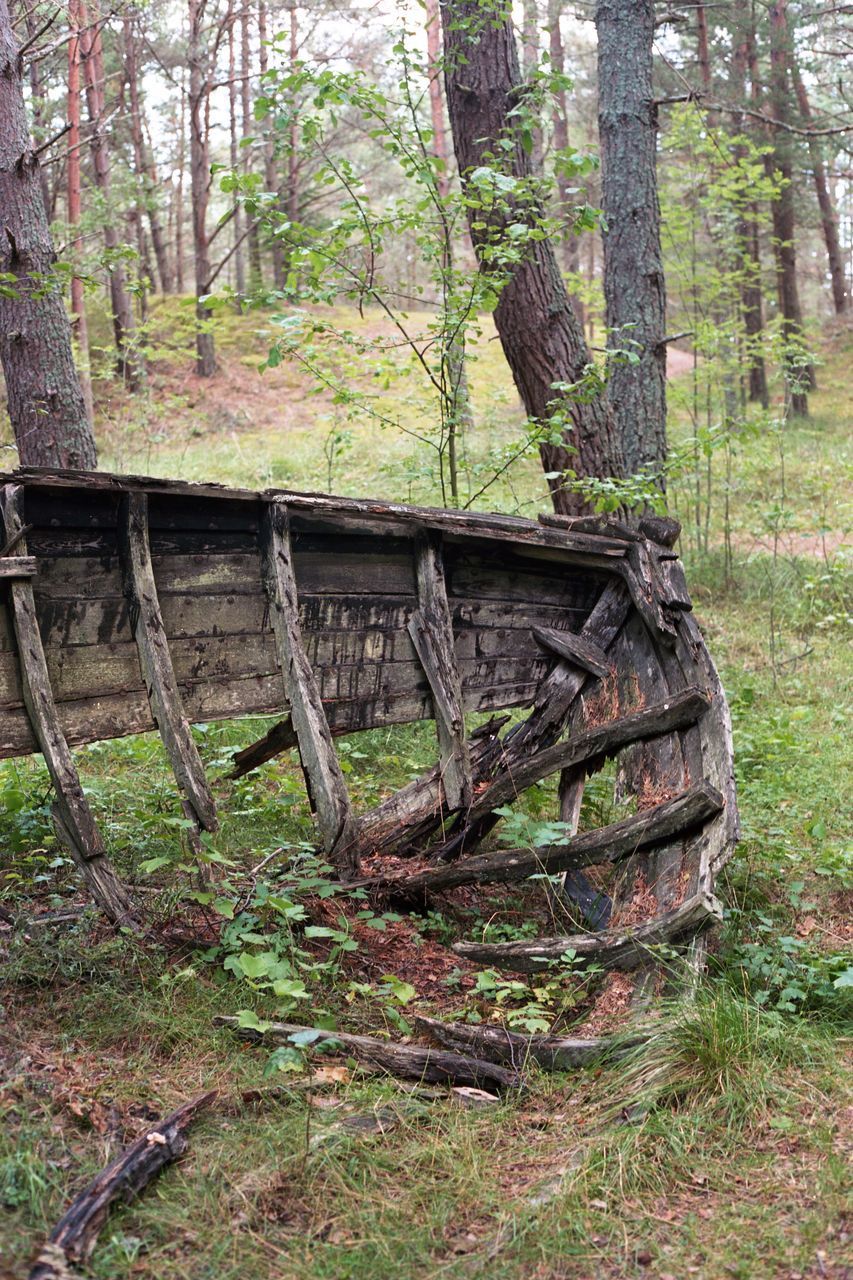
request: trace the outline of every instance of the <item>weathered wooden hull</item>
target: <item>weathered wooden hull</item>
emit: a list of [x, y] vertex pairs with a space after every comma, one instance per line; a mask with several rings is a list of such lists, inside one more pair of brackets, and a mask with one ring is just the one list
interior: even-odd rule
[[[81, 809], [69, 746], [159, 728], [188, 813], [198, 829], [215, 829], [216, 814], [187, 723], [279, 712], [283, 719], [267, 740], [241, 753], [243, 770], [287, 746], [298, 745], [323, 847], [348, 879], [358, 875], [361, 859], [375, 851], [407, 852], [428, 847], [443, 821], [438, 866], [472, 853], [494, 821], [488, 801], [559, 767], [560, 741], [592, 743], [561, 766], [561, 817], [574, 824], [586, 774], [620, 751], [623, 781], [654, 819], [663, 805], [700, 784], [704, 799], [685, 827], [666, 828], [620, 853], [622, 901], [629, 904], [639, 879], [656, 903], [644, 923], [666, 918], [692, 899], [711, 900], [716, 872], [732, 851], [737, 832], [728, 715], [719, 681], [690, 607], [666, 525], [650, 522], [644, 536], [607, 522], [544, 523], [277, 491], [254, 492], [119, 476], [25, 470], [1, 478], [6, 542], [0, 570], [0, 758], [43, 750], [58, 789], [58, 828], [86, 870], [106, 856], [87, 848], [89, 815]], [[353, 815], [332, 744], [334, 736], [368, 728], [435, 718], [440, 766], [368, 815]], [[471, 734], [463, 715], [531, 707], [520, 727]], [[645, 708], [667, 720], [675, 694], [689, 710], [673, 729], [641, 732], [627, 716]], [[399, 881], [369, 873], [366, 880], [390, 892]]]

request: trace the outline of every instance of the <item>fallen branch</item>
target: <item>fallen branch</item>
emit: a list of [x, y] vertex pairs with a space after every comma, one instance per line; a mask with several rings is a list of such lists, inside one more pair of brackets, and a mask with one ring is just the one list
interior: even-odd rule
[[403, 872], [351, 881], [350, 887], [365, 887], [389, 892], [395, 897], [417, 900], [429, 894], [471, 883], [506, 883], [525, 879], [534, 874], [552, 874], [600, 863], [615, 862], [645, 847], [664, 842], [694, 828], [724, 809], [724, 797], [706, 781], [702, 781], [672, 799], [600, 829], [584, 833], [565, 842], [532, 849], [512, 849], [473, 856], [452, 864], [443, 865], [412, 874]]
[[695, 895], [680, 906], [646, 923], [622, 928], [612, 928], [596, 933], [536, 939], [531, 941], [490, 944], [471, 942], [457, 942], [452, 950], [468, 960], [517, 972], [540, 973], [547, 964], [571, 954], [573, 966], [579, 969], [594, 964], [604, 969], [633, 970], [648, 961], [651, 948], [663, 945], [674, 945], [699, 933], [723, 919], [721, 904], [709, 894], [703, 892]]
[[145, 1133], [104, 1169], [74, 1201], [51, 1233], [29, 1273], [29, 1280], [69, 1280], [69, 1264], [84, 1262], [90, 1255], [107, 1217], [110, 1205], [119, 1198], [131, 1199], [140, 1193], [148, 1183], [165, 1165], [178, 1158], [187, 1147], [186, 1131], [199, 1112], [210, 1105], [218, 1094], [210, 1091], [178, 1108], [161, 1123]]
[[523, 1069], [528, 1059], [535, 1062], [546, 1071], [562, 1071], [593, 1064], [623, 1056], [645, 1041], [645, 1036], [579, 1038], [517, 1033], [499, 1025], [447, 1023], [415, 1013], [414, 1020], [419, 1028], [445, 1047], [459, 1051], [476, 1053], [478, 1057], [511, 1066], [518, 1070]]
[[[420, 1046], [407, 1045], [336, 1031], [316, 1030], [316, 1039], [312, 1041], [311, 1048], [322, 1047], [338, 1048], [361, 1063], [403, 1078], [436, 1083], [467, 1085], [500, 1091], [523, 1088], [523, 1082], [519, 1073], [483, 1060], [454, 1052], [446, 1052]], [[214, 1018], [214, 1025], [227, 1027], [245, 1040], [290, 1043], [294, 1034], [315, 1030], [304, 1026], [282, 1023], [267, 1024], [262, 1030], [240, 1027], [236, 1017], [219, 1016]]]

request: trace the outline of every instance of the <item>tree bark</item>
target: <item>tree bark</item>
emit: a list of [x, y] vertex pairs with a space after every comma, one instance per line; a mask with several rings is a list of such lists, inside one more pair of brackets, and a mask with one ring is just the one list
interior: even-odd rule
[[[29, 75], [32, 105], [33, 134], [37, 145], [45, 140], [45, 128], [43, 116], [42, 103], [41, 61], [33, 56], [29, 61]], [[40, 165], [39, 170], [39, 182], [48, 222], [52, 220], [54, 212], [54, 202], [46, 171]], [[35, 4], [25, 3], [22, 6], [24, 13], [28, 39], [32, 40], [36, 37], [39, 25]]]
[[608, 394], [628, 473], [647, 472], [661, 489], [665, 489], [666, 423], [665, 287], [660, 244], [660, 218], [656, 173], [657, 112], [652, 85], [652, 44], [654, 36], [654, 0], [598, 0], [595, 16], [598, 42], [599, 120], [602, 173], [604, 280], [608, 348], [630, 352], [633, 363], [625, 355], [609, 359]]
[[[821, 152], [819, 139], [809, 136], [808, 143], [815, 188], [821, 215], [821, 223], [827, 252], [834, 308], [837, 315], [844, 315], [848, 307], [848, 295], [846, 286], [843, 257], [839, 240], [837, 215], [827, 179], [826, 169]], [[792, 56], [790, 67], [803, 125], [807, 128], [812, 125], [812, 115], [807, 93], [796, 63]]]
[[[72, 250], [78, 260], [82, 250], [82, 241], [79, 232], [82, 208], [81, 171], [81, 111], [80, 80], [81, 60], [79, 34], [79, 0], [71, 0], [69, 7], [68, 78], [68, 118], [69, 126], [67, 161], [67, 213]], [[70, 286], [72, 321], [72, 330], [76, 339], [82, 364], [79, 377], [90, 430], [94, 429], [94, 407], [90, 368], [90, 354], [84, 284], [77, 274], [71, 276]]]
[[158, 185], [154, 159], [146, 140], [142, 96], [140, 90], [137, 19], [127, 16], [124, 20], [125, 52], [125, 75], [129, 90], [131, 134], [138, 191], [138, 214], [141, 227], [143, 214], [147, 214], [161, 291], [166, 295], [173, 291], [172, 271], [156, 195]]
[[[243, 0], [240, 22], [241, 26], [241, 105], [243, 138], [248, 138], [252, 135], [253, 125], [250, 85], [251, 68], [250, 11], [249, 0]], [[256, 220], [247, 211], [247, 237], [249, 272], [248, 284], [251, 290], [259, 289], [263, 283], [259, 232]], [[250, 170], [250, 150], [244, 147], [243, 168], [247, 174]]]
[[[241, 169], [238, 136], [237, 88], [236, 57], [235, 53], [237, 16], [233, 11], [233, 0], [229, 6], [232, 13], [228, 28], [228, 68], [230, 165], [235, 174]], [[232, 223], [234, 281], [237, 294], [243, 296], [246, 288], [245, 259], [243, 243], [243, 225], [246, 214], [239, 196], [234, 200]]]
[[[559, 443], [544, 442], [539, 447], [556, 511], [575, 515], [588, 507], [565, 474], [573, 471], [579, 478], [623, 475], [622, 449], [607, 402], [600, 393], [573, 395], [554, 388], [554, 383], [577, 384], [593, 363], [558, 269], [552, 244], [546, 239], [534, 241], [502, 287], [494, 314], [500, 340], [528, 416], [543, 424], [559, 409], [570, 421]], [[510, 144], [503, 163], [511, 176], [528, 184], [533, 172], [512, 114], [522, 85], [511, 21], [495, 12], [491, 21], [476, 0], [452, 0], [443, 10], [446, 91], [456, 157], [464, 188], [468, 188], [471, 171], [492, 164], [504, 141]], [[481, 261], [488, 256], [489, 244], [511, 223], [528, 214], [512, 208], [491, 213], [487, 220], [475, 209], [468, 214], [473, 246]]]
[[[741, 310], [746, 338], [746, 358], [748, 370], [748, 399], [760, 403], [765, 409], [770, 404], [765, 361], [761, 348], [764, 330], [763, 298], [761, 282], [761, 263], [756, 205], [752, 204], [739, 218], [736, 232], [743, 273], [741, 292]], [[741, 38], [736, 40], [732, 61], [733, 89], [738, 98], [745, 98], [747, 70], [752, 80], [755, 75], [755, 40], [754, 29], [750, 24]], [[744, 127], [742, 117], [735, 117], [735, 129], [739, 131]], [[738, 155], [744, 154], [742, 148], [738, 148]]]
[[120, 243], [111, 203], [111, 166], [109, 148], [104, 127], [105, 110], [103, 53], [100, 32], [97, 21], [90, 24], [86, 4], [81, 0], [79, 14], [81, 34], [80, 39], [87, 101], [91, 127], [90, 140], [95, 181], [104, 203], [103, 239], [108, 258], [107, 269], [118, 372], [131, 389], [137, 389], [144, 376], [144, 365], [136, 344], [136, 329], [130, 296], [126, 288], [125, 273], [119, 257]]
[[[563, 239], [565, 271], [573, 275], [580, 274], [580, 241], [570, 225], [572, 200], [568, 182], [561, 177], [558, 165], [557, 176], [561, 217], [564, 223]], [[552, 72], [559, 76], [565, 73], [565, 51], [562, 38], [561, 23], [563, 0], [549, 0], [548, 13], [549, 47]], [[567, 152], [569, 144], [567, 98], [565, 90], [559, 87], [554, 94], [554, 104], [552, 116], [553, 145], [556, 152]], [[571, 301], [582, 331], [584, 323], [584, 306], [580, 298], [572, 293]]]
[[[264, 146], [265, 191], [275, 193], [277, 207], [281, 202], [280, 182], [275, 154], [275, 147], [271, 129], [267, 131]], [[267, 26], [267, 12], [265, 0], [259, 0], [258, 9], [259, 53], [259, 67], [262, 85], [264, 76], [268, 69]], [[283, 247], [278, 237], [272, 237], [272, 259], [273, 281], [275, 289], [283, 289], [285, 282], [285, 260]]]
[[196, 373], [207, 378], [216, 372], [214, 337], [210, 327], [211, 312], [203, 300], [208, 292], [211, 273], [209, 240], [207, 232], [207, 212], [209, 196], [209, 137], [207, 125], [207, 106], [210, 92], [208, 58], [203, 36], [204, 0], [189, 0], [189, 37], [188, 56], [190, 76], [189, 95], [190, 153], [192, 216], [196, 293]]
[[72, 355], [69, 321], [58, 282], [49, 280], [55, 260], [39, 178], [38, 161], [31, 147], [24, 104], [21, 61], [12, 29], [8, 0], [0, 0], [0, 208], [3, 212], [3, 226], [0, 235], [0, 272], [14, 278], [13, 287], [0, 289], [0, 352], [6, 385], [8, 410], [22, 465], [94, 469], [97, 464], [95, 445]]
[[[814, 369], [810, 364], [803, 365], [798, 358], [798, 350], [805, 350], [803, 319], [798, 287], [796, 256], [796, 234], [793, 178], [794, 164], [792, 135], [785, 127], [774, 130], [774, 149], [773, 164], [782, 177], [781, 191], [772, 206], [779, 300], [782, 317], [782, 332], [788, 349], [786, 361], [787, 396], [791, 411], [798, 416], [808, 416], [808, 390], [815, 387]], [[789, 95], [788, 64], [790, 53], [787, 14], [787, 0], [775, 0], [770, 9], [770, 88], [772, 113], [781, 124], [789, 123]]]

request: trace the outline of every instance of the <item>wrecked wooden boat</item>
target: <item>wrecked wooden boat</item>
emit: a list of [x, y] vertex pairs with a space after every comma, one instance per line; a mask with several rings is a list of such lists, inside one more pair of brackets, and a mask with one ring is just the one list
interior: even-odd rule
[[[285, 750], [297, 747], [322, 850], [343, 879], [415, 905], [463, 884], [517, 883], [532, 875], [561, 876], [578, 932], [521, 942], [457, 946], [476, 961], [525, 972], [563, 955], [616, 970], [642, 970], [663, 948], [700, 956], [703, 933], [721, 917], [713, 885], [738, 836], [726, 700], [690, 604], [676, 552], [676, 523], [649, 517], [636, 529], [602, 518], [540, 517], [540, 521], [273, 490], [259, 492], [123, 476], [24, 469], [2, 477], [0, 644], [0, 758], [42, 751], [55, 787], [55, 823], [97, 902], [116, 923], [137, 918], [131, 892], [116, 876], [77, 775], [73, 746], [158, 729], [196, 838], [218, 825], [214, 800], [190, 729], [191, 723], [279, 713], [266, 735], [235, 755], [235, 772], [244, 773]], [[420, 720], [436, 722], [436, 767], [367, 813], [354, 813], [333, 741], [341, 735]], [[502, 809], [532, 784], [555, 778], [560, 840], [539, 849], [482, 848]], [[619, 790], [634, 797], [628, 815], [591, 830], [577, 831], [585, 780], [609, 758], [617, 758]]]

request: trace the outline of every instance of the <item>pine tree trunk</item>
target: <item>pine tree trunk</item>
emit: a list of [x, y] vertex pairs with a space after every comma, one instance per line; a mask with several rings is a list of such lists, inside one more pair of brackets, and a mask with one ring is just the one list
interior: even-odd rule
[[[242, 128], [244, 138], [251, 137], [253, 132], [250, 79], [251, 75], [250, 18], [251, 13], [249, 0], [243, 0], [241, 15], [241, 94]], [[251, 290], [258, 290], [263, 285], [259, 232], [257, 222], [247, 211], [247, 235], [249, 270], [249, 286]], [[251, 153], [249, 149], [244, 149], [243, 171], [249, 174], [251, 167]]]
[[609, 359], [608, 394], [628, 473], [648, 472], [663, 490], [666, 453], [666, 392], [665, 289], [660, 242], [660, 218], [656, 173], [657, 113], [652, 85], [652, 44], [654, 36], [654, 0], [598, 0], [595, 17], [598, 40], [599, 122], [602, 171], [602, 204], [606, 227], [604, 234], [604, 286], [609, 348], [629, 352], [634, 364], [624, 356]]
[[136, 19], [125, 17], [124, 22], [125, 50], [125, 73], [129, 91], [131, 133], [138, 190], [140, 195], [139, 204], [140, 229], [146, 212], [161, 290], [165, 295], [173, 291], [172, 271], [156, 195], [158, 184], [153, 154], [146, 138], [144, 113], [140, 86], [137, 30], [135, 26]]
[[[786, 379], [790, 409], [795, 415], [808, 416], [808, 391], [816, 386], [813, 366], [801, 364], [797, 356], [798, 349], [805, 350], [803, 319], [799, 296], [796, 260], [796, 233], [793, 176], [794, 164], [792, 137], [787, 129], [777, 127], [775, 131], [773, 164], [782, 177], [781, 189], [772, 209], [779, 301], [782, 314], [782, 329], [788, 350]], [[788, 123], [789, 105], [788, 63], [789, 57], [789, 33], [787, 19], [787, 0], [775, 0], [770, 9], [770, 81], [771, 103], [774, 117], [783, 124]]]
[[[236, 59], [235, 52], [237, 15], [233, 13], [233, 0], [230, 0], [229, 11], [233, 14], [228, 26], [229, 134], [231, 167], [235, 174], [241, 169], [238, 136], [237, 85]], [[234, 282], [237, 294], [242, 297], [246, 291], [245, 257], [244, 248], [243, 227], [245, 212], [239, 197], [234, 202], [232, 219]]]
[[[271, 130], [268, 129], [264, 145], [264, 174], [266, 191], [275, 194], [277, 208], [281, 203], [280, 183], [275, 154], [275, 148]], [[259, 0], [258, 11], [259, 53], [259, 68], [262, 79], [268, 69], [267, 26], [267, 14], [265, 0]], [[272, 237], [271, 249], [274, 287], [283, 290], [285, 282], [285, 259], [283, 247], [278, 237]]]
[[[82, 208], [81, 167], [81, 92], [80, 88], [81, 56], [79, 37], [79, 0], [70, 0], [69, 9], [68, 78], [68, 119], [69, 127], [67, 161], [67, 213], [72, 251], [78, 259], [82, 251], [82, 240], [79, 233]], [[94, 428], [94, 405], [90, 369], [90, 354], [84, 284], [80, 276], [75, 274], [71, 277], [70, 288], [73, 332], [77, 342], [82, 365], [79, 376], [90, 430]]]
[[[741, 290], [741, 310], [746, 338], [746, 356], [748, 372], [748, 397], [751, 402], [759, 402], [765, 410], [770, 404], [765, 361], [761, 348], [764, 332], [763, 297], [761, 281], [761, 261], [756, 206], [752, 205], [739, 216], [736, 234], [743, 275]], [[755, 64], [754, 29], [750, 24], [742, 38], [736, 40], [732, 61], [733, 89], [739, 99], [745, 99], [747, 70], [752, 78], [756, 75]], [[737, 115], [733, 125], [739, 133], [743, 127], [743, 119]], [[738, 154], [743, 155], [742, 148], [738, 148]]]
[[[545, 422], [559, 406], [571, 421], [573, 429], [564, 431], [562, 444], [542, 443], [540, 451], [556, 511], [573, 515], [585, 509], [584, 500], [563, 480], [563, 473], [574, 470], [579, 477], [623, 476], [622, 449], [603, 395], [577, 398], [554, 391], [554, 383], [575, 383], [583, 377], [592, 360], [561, 278], [551, 242], [534, 241], [501, 290], [495, 312], [497, 332], [527, 413], [534, 421]], [[452, 0], [443, 10], [446, 94], [457, 162], [464, 185], [473, 169], [489, 164], [503, 138], [512, 141], [504, 166], [513, 177], [528, 181], [532, 170], [512, 115], [522, 83], [511, 20], [489, 19], [478, 0]], [[494, 213], [485, 229], [476, 210], [469, 215], [471, 238], [481, 260], [493, 235], [519, 215], [511, 209], [505, 214]]]
[[[291, 223], [298, 223], [300, 214], [300, 181], [298, 148], [299, 140], [298, 120], [296, 112], [292, 110], [289, 134], [287, 207], [288, 219]], [[298, 18], [296, 0], [289, 0], [289, 30], [290, 34], [289, 55], [289, 67], [291, 74], [296, 72], [298, 57]]]
[[182, 68], [180, 78], [180, 107], [178, 125], [177, 171], [178, 175], [174, 197], [176, 287], [179, 295], [185, 293], [184, 212], [184, 194], [185, 186], [186, 152], [187, 94], [185, 74]]
[[55, 260], [39, 178], [38, 161], [31, 148], [24, 105], [21, 62], [12, 30], [8, 0], [0, 0], [0, 208], [3, 212], [0, 234], [0, 272], [14, 278], [13, 289], [0, 289], [0, 353], [6, 385], [8, 411], [21, 463], [27, 465], [95, 469], [97, 462], [95, 446], [73, 360], [69, 324], [58, 282], [45, 288]]
[[[29, 61], [29, 76], [32, 101], [32, 117], [33, 131], [37, 145], [45, 140], [45, 131], [42, 106], [41, 61], [32, 57]], [[45, 169], [39, 166], [39, 182], [48, 223], [52, 222], [54, 211], [54, 203]], [[22, 7], [25, 18], [28, 39], [34, 39], [38, 30], [37, 10], [35, 4], [24, 3]]]
[[124, 271], [119, 256], [120, 243], [111, 202], [111, 169], [109, 147], [104, 126], [105, 109], [103, 52], [97, 14], [93, 14], [94, 21], [90, 24], [86, 4], [81, 2], [79, 16], [81, 33], [80, 42], [88, 108], [91, 125], [90, 140], [95, 181], [104, 203], [105, 211], [103, 238], [109, 260], [107, 268], [118, 372], [131, 389], [136, 389], [144, 378], [144, 365], [136, 344], [135, 324], [130, 296], [127, 291]]
[[[563, 238], [565, 271], [573, 275], [580, 274], [580, 242], [569, 223], [572, 202], [569, 182], [561, 180], [558, 174], [558, 185], [560, 204], [560, 214], [565, 224]], [[549, 0], [548, 11], [549, 46], [552, 73], [561, 76], [565, 73], [565, 55], [561, 27], [563, 0]], [[557, 152], [568, 151], [569, 141], [567, 99], [565, 89], [559, 87], [553, 95], [554, 106], [552, 118], [553, 144]], [[580, 298], [572, 293], [571, 299], [581, 330], [584, 324], [584, 306]]]
[[[846, 314], [848, 303], [843, 258], [839, 240], [837, 215], [830, 191], [825, 167], [818, 139], [809, 136], [808, 144], [816, 193], [821, 216], [821, 222], [828, 258], [834, 307], [837, 315]], [[792, 57], [791, 70], [802, 121], [807, 128], [812, 125], [813, 119], [807, 93], [797, 66]]]
[[211, 312], [203, 300], [209, 291], [211, 274], [209, 240], [207, 230], [207, 211], [209, 195], [209, 139], [207, 113], [210, 86], [207, 54], [203, 44], [204, 0], [189, 0], [189, 42], [188, 57], [190, 73], [189, 98], [191, 191], [192, 195], [192, 220], [196, 291], [196, 372], [203, 377], [212, 376], [216, 370], [214, 338], [210, 327]]

